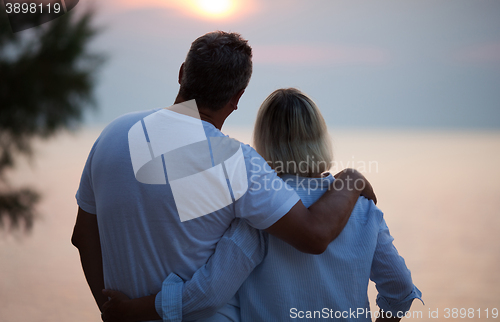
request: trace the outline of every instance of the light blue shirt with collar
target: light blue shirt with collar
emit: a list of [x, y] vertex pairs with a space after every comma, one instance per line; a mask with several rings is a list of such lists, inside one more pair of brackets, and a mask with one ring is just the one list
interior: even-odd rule
[[[166, 281], [157, 297], [156, 309], [166, 322], [207, 318], [223, 306], [216, 315], [206, 320], [211, 322], [222, 321], [272, 321], [287, 321], [303, 318], [309, 321], [331, 319], [350, 321], [372, 321], [378, 312], [370, 312], [367, 290], [369, 280], [374, 281], [378, 290], [377, 305], [386, 312], [390, 311], [393, 316], [404, 315], [415, 298], [421, 299], [421, 293], [413, 283], [410, 272], [395, 247], [382, 213], [371, 200], [360, 197], [345, 228], [322, 255], [303, 254], [279, 239], [251, 228], [243, 222], [235, 222], [207, 264], [195, 274], [191, 280], [185, 283], [172, 273]], [[307, 208], [327, 191], [334, 179], [332, 175], [322, 178], [308, 178], [286, 175], [281, 178], [298, 193]], [[266, 255], [261, 244], [265, 243]], [[238, 295], [231, 299], [236, 290]], [[230, 298], [230, 303], [224, 306]]]

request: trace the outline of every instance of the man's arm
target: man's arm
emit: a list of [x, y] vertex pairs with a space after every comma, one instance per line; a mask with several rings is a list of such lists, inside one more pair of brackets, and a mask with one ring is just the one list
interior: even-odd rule
[[351, 169], [347, 169], [337, 174], [332, 188], [328, 191], [316, 202], [307, 209], [300, 200], [288, 213], [266, 230], [269, 233], [286, 242], [302, 252], [316, 254], [320, 254], [324, 252], [329, 244], [338, 236], [347, 223], [351, 213], [360, 195], [362, 195], [376, 202], [376, 197], [370, 184], [362, 174], [355, 170]]
[[80, 208], [78, 210], [77, 218], [71, 241], [74, 246], [78, 248], [83, 270], [88, 284], [91, 290], [95, 300], [100, 310], [102, 311], [102, 305], [107, 301], [107, 297], [102, 294], [101, 292], [104, 287], [104, 285], [102, 258], [99, 234], [97, 220], [97, 216], [86, 212]]
[[[209, 260], [207, 264], [198, 270], [190, 281], [184, 283], [181, 279], [174, 274], [170, 275], [164, 283], [160, 294], [166, 304], [162, 315], [170, 321], [175, 321], [205, 318], [213, 314], [232, 297], [251, 271], [262, 259], [265, 253], [263, 235], [238, 219], [226, 233], [217, 245], [215, 253]], [[334, 229], [325, 229], [333, 234], [332, 240], [339, 234], [347, 222], [350, 214], [360, 194], [375, 200], [375, 196], [368, 181], [358, 172], [354, 170], [345, 170], [335, 176], [337, 185], [323, 197], [308, 209], [300, 201], [280, 220], [267, 230], [276, 230], [276, 234], [282, 234], [291, 245], [295, 241], [293, 232], [281, 233], [280, 230], [294, 229], [304, 239], [308, 238], [307, 233], [301, 233], [301, 229], [308, 229], [308, 234], [314, 234], [315, 229], [322, 225], [331, 224]], [[156, 313], [154, 295], [131, 300], [121, 293], [116, 291], [105, 291], [111, 300], [104, 305], [104, 321], [111, 322], [120, 321], [124, 322], [144, 320], [148, 317], [153, 317]], [[310, 219], [315, 215], [329, 217], [323, 224], [319, 219], [315, 222]], [[355, 180], [360, 180], [356, 190], [353, 186]], [[306, 224], [300, 224], [302, 219]], [[312, 221], [314, 225], [307, 225]]]

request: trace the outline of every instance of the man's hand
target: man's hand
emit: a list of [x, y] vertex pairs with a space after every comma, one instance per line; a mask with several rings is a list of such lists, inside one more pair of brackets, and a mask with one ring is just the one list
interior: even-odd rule
[[128, 296], [121, 292], [112, 290], [102, 290], [102, 294], [103, 294], [110, 299], [102, 305], [102, 320], [105, 322], [131, 322], [140, 321], [161, 320], [161, 318], [156, 311], [155, 302], [156, 295], [151, 295], [135, 299], [130, 299]]
[[104, 322], [133, 322], [135, 321], [132, 316], [128, 310], [130, 306], [127, 304], [130, 300], [130, 298], [124, 294], [118, 291], [110, 290], [102, 290], [103, 295], [108, 296], [109, 300], [103, 304], [102, 309], [102, 313], [101, 317]]
[[349, 190], [354, 190], [359, 191], [361, 196], [363, 196], [377, 204], [377, 199], [373, 189], [370, 183], [358, 170], [354, 169], [344, 169], [344, 170], [334, 175], [336, 179], [334, 183], [334, 189], [342, 189], [345, 187]]
[[389, 318], [387, 315], [388, 315], [384, 310], [380, 309], [379, 312], [379, 316], [376, 320], [375, 322], [398, 322], [402, 319], [392, 315], [392, 312]]
[[330, 189], [326, 192], [312, 205], [308, 209], [304, 207], [302, 201], [298, 201], [290, 210], [290, 211], [265, 231], [286, 242], [300, 251], [313, 254], [320, 254], [324, 252], [328, 246], [341, 232], [344, 227], [347, 223], [350, 215], [355, 206], [360, 194], [376, 202], [376, 197], [369, 182], [358, 170], [347, 169], [335, 175], [336, 179]]

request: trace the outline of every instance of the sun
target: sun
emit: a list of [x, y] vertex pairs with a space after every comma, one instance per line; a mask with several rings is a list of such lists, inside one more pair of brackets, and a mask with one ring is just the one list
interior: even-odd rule
[[235, 8], [235, 0], [194, 0], [193, 5], [194, 9], [199, 13], [209, 18], [222, 18], [226, 17], [230, 15], [234, 12]]

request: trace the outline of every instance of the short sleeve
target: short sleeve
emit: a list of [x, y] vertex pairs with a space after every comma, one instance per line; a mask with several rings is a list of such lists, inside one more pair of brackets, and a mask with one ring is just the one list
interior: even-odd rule
[[77, 203], [80, 208], [89, 213], [93, 214], [97, 214], [96, 207], [96, 203], [95, 198], [92, 181], [92, 175], [91, 171], [92, 165], [92, 160], [98, 140], [97, 140], [92, 148], [90, 152], [83, 170], [78, 190], [76, 194]]
[[286, 184], [257, 152], [252, 148], [246, 145], [241, 145], [244, 149], [248, 181], [248, 188], [245, 194], [235, 202], [235, 213], [236, 217], [242, 218], [251, 226], [258, 229], [267, 229], [286, 214], [300, 199], [296, 192]]

